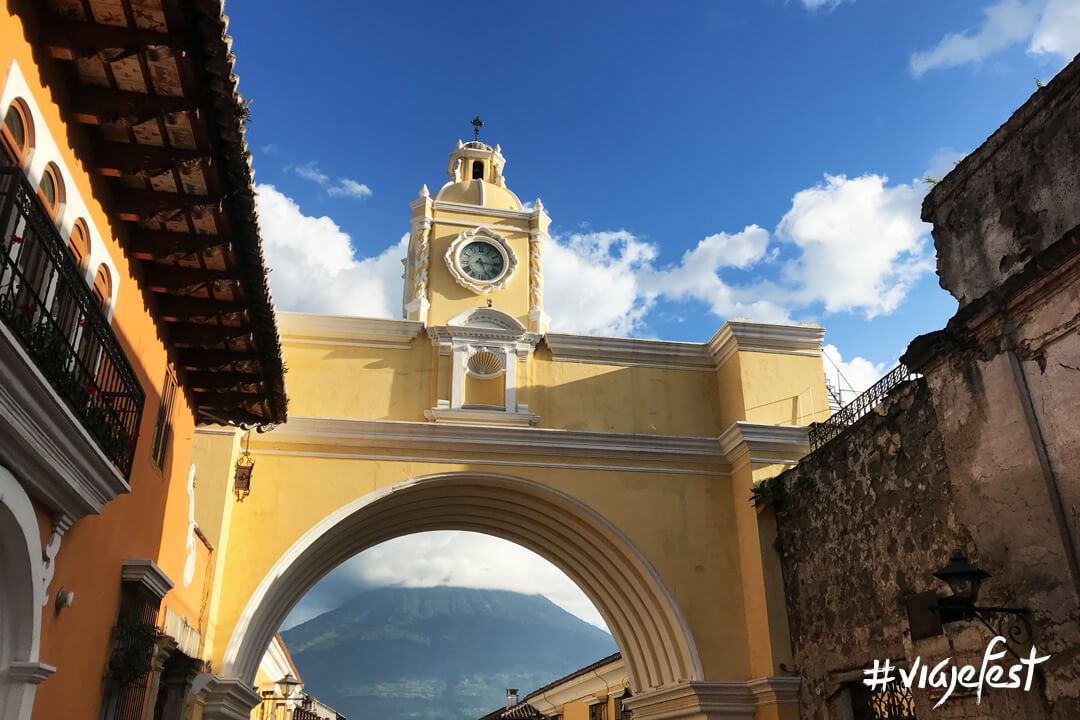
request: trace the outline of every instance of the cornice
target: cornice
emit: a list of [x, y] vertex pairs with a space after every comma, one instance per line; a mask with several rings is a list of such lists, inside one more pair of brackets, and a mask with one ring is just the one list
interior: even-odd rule
[[409, 349], [411, 341], [423, 330], [423, 323], [412, 321], [325, 315], [279, 311], [276, 316], [283, 341], [294, 344], [323, 344], [368, 347], [381, 347], [399, 349]]
[[625, 703], [635, 718], [642, 720], [670, 720], [701, 715], [726, 718], [752, 718], [757, 710], [754, 697], [747, 683], [735, 681], [692, 681], [670, 687], [658, 689], [631, 697]]
[[532, 427], [539, 422], [540, 416], [532, 413], [524, 412], [507, 412], [503, 410], [493, 410], [473, 408], [436, 408], [423, 411], [425, 416], [434, 423], [465, 426]]
[[553, 360], [558, 361], [695, 370], [713, 370], [715, 366], [707, 346], [701, 343], [679, 342], [645, 339], [619, 338], [548, 333], [544, 339], [552, 353]]
[[716, 438], [654, 435], [522, 427], [456, 425], [433, 422], [321, 418], [291, 415], [288, 422], [252, 439], [253, 446], [268, 444], [332, 445], [338, 448], [375, 448], [470, 452], [494, 455], [541, 455], [717, 465], [726, 462]]
[[730, 320], [722, 326], [707, 344], [717, 367], [721, 366], [737, 351], [762, 352], [814, 356], [820, 355], [825, 329], [816, 324], [802, 323], [796, 325], [761, 323], [748, 320]]
[[[528, 220], [533, 216], [532, 210], [524, 210], [520, 211], [472, 204], [438, 200], [434, 200], [432, 205], [435, 210], [492, 217], [513, 218]], [[440, 222], [439, 218], [434, 218], [434, 222]]]
[[152, 560], [137, 558], [124, 558], [122, 568], [122, 582], [133, 582], [143, 586], [155, 595], [158, 599], [162, 599], [172, 588], [174, 584], [171, 580]]
[[801, 683], [801, 678], [797, 676], [779, 677], [771, 676], [751, 680], [746, 683], [754, 697], [756, 705], [772, 705], [779, 704], [794, 705], [798, 703], [798, 693]]
[[7, 683], [15, 685], [19, 684], [38, 685], [54, 674], [57, 669], [53, 666], [42, 662], [32, 661], [14, 661], [9, 664], [5, 671], [0, 674], [0, 678]]
[[786, 325], [762, 323], [746, 320], [733, 320], [725, 323], [707, 343], [680, 342], [646, 339], [591, 336], [549, 333], [546, 340], [555, 361], [563, 361], [613, 365], [652, 367], [687, 370], [714, 370], [720, 367], [738, 351], [777, 353], [816, 357], [820, 355], [825, 329], [813, 324]]
[[729, 462], [733, 462], [747, 451], [754, 452], [773, 452], [788, 453], [801, 457], [809, 452], [809, 428], [805, 426], [775, 425], [739, 421], [734, 423], [719, 436], [720, 451]]

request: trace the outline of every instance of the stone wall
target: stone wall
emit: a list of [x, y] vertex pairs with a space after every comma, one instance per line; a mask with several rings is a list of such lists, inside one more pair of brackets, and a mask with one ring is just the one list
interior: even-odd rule
[[[945, 593], [945, 586], [932, 575], [956, 548], [964, 550], [973, 561], [993, 573], [1009, 559], [988, 553], [978, 546], [956, 506], [971, 501], [969, 496], [958, 502], [929, 385], [922, 379], [900, 385], [884, 402], [845, 433], [779, 477], [787, 492], [777, 523], [796, 671], [803, 677], [799, 700], [801, 718], [847, 720], [857, 706], [863, 670], [884, 659], [910, 669], [918, 656], [933, 665], [951, 656], [957, 664], [979, 665], [992, 633], [972, 622], [947, 624], [942, 635], [912, 641], [906, 604], [909, 596], [930, 590]], [[1041, 678], [1030, 694], [1014, 690], [988, 690], [978, 703], [972, 691], [956, 692], [938, 709], [933, 709], [943, 690], [914, 691], [918, 718], [1075, 718], [1075, 707], [1048, 703]], [[994, 577], [987, 581], [983, 599], [998, 605], [1023, 602], [1029, 598], [1029, 584], [1007, 585]], [[1009, 528], [1024, 519], [1023, 508], [1003, 506], [992, 510], [978, 521]], [[1046, 638], [1040, 627], [1033, 640], [1041, 650]], [[1060, 672], [1061, 663], [1049, 671]]]
[[950, 291], [963, 306], [991, 291], [1025, 268], [1026, 263], [1080, 223], [1080, 180], [1075, 163], [1080, 152], [1080, 65], [1075, 60], [1045, 87], [1037, 91], [999, 130], [936, 185], [924, 204], [923, 219], [932, 223], [942, 287]]

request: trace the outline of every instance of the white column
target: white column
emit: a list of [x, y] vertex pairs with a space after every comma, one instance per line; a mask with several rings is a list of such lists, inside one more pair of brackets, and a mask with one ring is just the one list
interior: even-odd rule
[[517, 356], [514, 348], [510, 347], [503, 349], [503, 360], [505, 372], [505, 386], [504, 390], [505, 408], [506, 412], [516, 412], [517, 407], [516, 402], [516, 376]]
[[454, 409], [461, 409], [462, 403], [465, 347], [455, 344], [452, 351], [451, 401], [450, 406]]

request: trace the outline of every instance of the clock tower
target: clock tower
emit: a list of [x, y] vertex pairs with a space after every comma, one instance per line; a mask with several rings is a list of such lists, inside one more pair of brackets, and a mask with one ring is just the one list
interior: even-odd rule
[[413, 203], [409, 251], [405, 263], [403, 307], [405, 319], [422, 323], [437, 352], [438, 380], [433, 406], [425, 413], [429, 420], [446, 423], [515, 425], [532, 425], [540, 420], [520, 401], [533, 351], [547, 329], [548, 319], [543, 310], [543, 280], [542, 253], [550, 221], [539, 199], [528, 209], [508, 187], [503, 172], [506, 162], [498, 145], [492, 147], [478, 140], [465, 143], [459, 140], [448, 161], [448, 180], [433, 197], [425, 184]]
[[447, 169], [448, 181], [433, 197], [425, 185], [412, 205], [412, 225], [408, 256], [405, 261], [404, 317], [431, 326], [445, 326], [451, 319], [472, 308], [491, 307], [514, 318], [531, 332], [544, 334], [548, 322], [543, 310], [542, 252], [550, 221], [539, 198], [531, 209], [524, 207], [516, 195], [508, 189], [504, 171], [506, 161], [498, 144], [494, 148], [480, 141], [460, 142], [450, 155]]

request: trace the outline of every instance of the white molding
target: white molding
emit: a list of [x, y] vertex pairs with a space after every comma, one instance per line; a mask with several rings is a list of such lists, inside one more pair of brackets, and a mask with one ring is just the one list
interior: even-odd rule
[[750, 720], [755, 714], [757, 707], [752, 693], [745, 682], [733, 681], [692, 681], [635, 695], [626, 701], [626, 705], [631, 711], [635, 720], [672, 720], [676, 718], [705, 717], [715, 720], [741, 719]]
[[[722, 453], [731, 463], [746, 452], [774, 452], [789, 453], [801, 457], [809, 452], [809, 428], [805, 426], [781, 425], [765, 424], [737, 421], [725, 430], [719, 437], [719, 444]], [[781, 463], [785, 461], [765, 458], [751, 458], [752, 462]]]
[[[486, 224], [483, 226], [493, 231], [504, 232], [514, 232], [526, 234], [530, 234], [530, 229], [528, 226], [520, 227], [505, 225], [496, 225]], [[444, 218], [438, 218], [431, 221], [436, 225], [442, 225], [475, 228], [477, 223], [468, 221], [456, 220]]]
[[505, 410], [493, 410], [458, 407], [450, 408], [437, 408], [425, 410], [425, 417], [437, 424], [474, 426], [517, 427], [525, 428], [535, 426], [539, 421], [541, 416], [526, 412], [509, 412]]
[[[485, 226], [477, 226], [459, 233], [450, 243], [444, 255], [445, 262], [451, 275], [460, 286], [477, 294], [485, 294], [503, 288], [514, 275], [519, 264], [517, 256], [507, 239]], [[504, 265], [500, 274], [490, 281], [473, 278], [461, 267], [460, 256], [462, 250], [474, 242], [485, 242], [495, 248], [503, 257]]]
[[131, 488], [68, 408], [4, 324], [0, 322], [0, 460], [9, 467], [29, 494], [42, 501], [70, 524], [89, 514], [98, 513], [106, 503]]
[[775, 353], [810, 356], [820, 356], [825, 329], [813, 323], [787, 324], [760, 323], [750, 320], [734, 319], [725, 323], [706, 344], [713, 355], [716, 367], [720, 367], [738, 351]]
[[713, 371], [715, 366], [707, 345], [700, 343], [678, 342], [644, 339], [591, 336], [548, 333], [545, 337], [545, 341], [551, 351], [553, 360], [557, 361], [615, 365], [653, 367], [675, 369]]
[[771, 676], [751, 680], [746, 683], [754, 697], [757, 705], [798, 705], [798, 694], [801, 683], [801, 678], [797, 676], [779, 677]]
[[203, 720], [250, 720], [252, 710], [260, 704], [262, 698], [251, 685], [232, 678], [209, 674], [198, 676], [192, 686], [192, 694], [198, 694], [201, 698]]
[[140, 584], [154, 594], [157, 598], [162, 599], [173, 587], [173, 582], [152, 560], [137, 558], [125, 558], [123, 562], [121, 579], [125, 582], [132, 582]]
[[[496, 217], [522, 219], [526, 221], [532, 217], [532, 211], [526, 210], [513, 210], [480, 205], [453, 202], [449, 201], [435, 200], [432, 204], [433, 209], [457, 213]], [[444, 222], [438, 218], [434, 218], [434, 222]]]
[[746, 320], [732, 320], [725, 323], [707, 343], [700, 343], [548, 333], [545, 338], [554, 360], [609, 365], [651, 367], [671, 369], [708, 371], [718, 369], [739, 351], [771, 353], [819, 357], [825, 329], [813, 324], [789, 325], [762, 323]]
[[566, 469], [584, 471], [634, 473], [654, 473], [666, 475], [689, 475], [713, 477], [729, 477], [730, 473], [724, 470], [696, 469], [623, 465], [605, 465], [582, 463], [565, 463], [515, 460], [511, 458], [505, 459], [481, 459], [444, 456], [414, 456], [399, 454], [389, 455], [372, 453], [280, 450], [252, 450], [252, 455], [292, 457], [312, 457], [324, 459], [366, 460], [437, 464], [442, 465], [517, 467], [552, 469]]
[[[367, 448], [470, 452], [486, 455], [548, 455], [560, 457], [606, 458], [615, 460], [688, 463], [715, 466], [725, 464], [725, 456], [716, 438], [588, 431], [490, 425], [466, 427], [442, 423], [383, 420], [343, 419], [290, 415], [288, 421], [263, 434], [251, 437], [253, 452], [265, 452], [268, 446], [286, 444], [302, 446], [331, 445], [337, 450], [348, 448]], [[651, 468], [657, 472], [668, 472], [668, 468]], [[503, 411], [485, 411], [505, 416]]]
[[57, 667], [41, 662], [18, 661], [10, 663], [2, 675], [3, 680], [9, 683], [21, 684], [38, 685], [55, 673]]
[[413, 321], [326, 315], [295, 312], [277, 311], [276, 315], [282, 342], [294, 344], [319, 344], [368, 347], [379, 347], [395, 349], [410, 349], [412, 340], [417, 337], [423, 328], [423, 323]]

